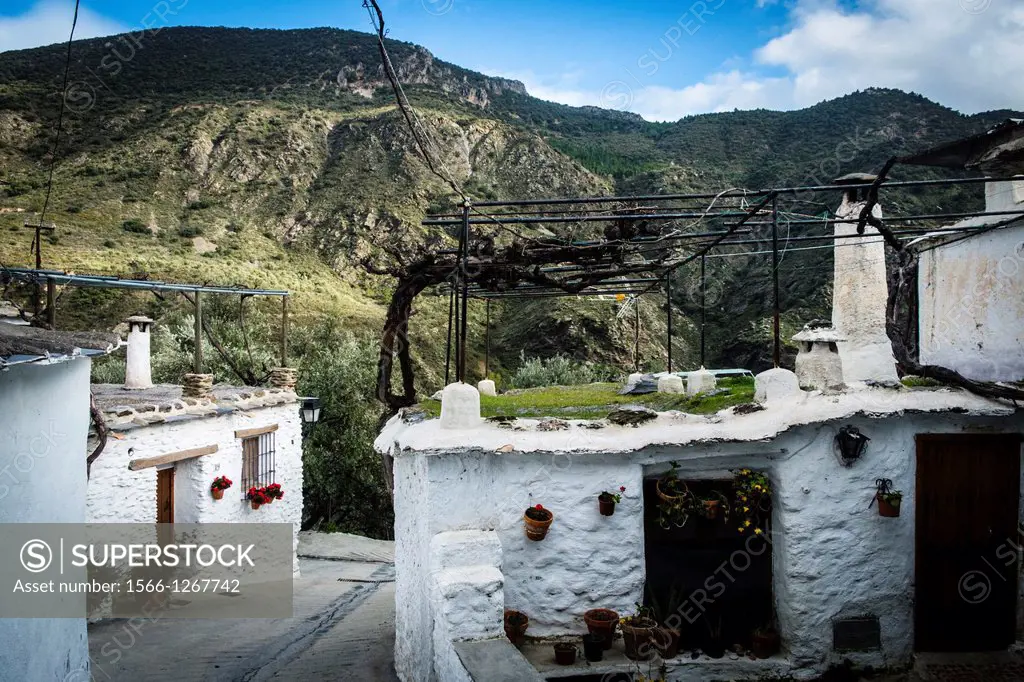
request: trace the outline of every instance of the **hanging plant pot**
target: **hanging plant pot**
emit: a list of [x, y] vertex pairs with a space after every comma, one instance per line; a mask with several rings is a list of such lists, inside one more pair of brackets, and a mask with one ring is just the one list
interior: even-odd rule
[[225, 491], [233, 485], [233, 482], [225, 476], [220, 476], [215, 478], [210, 487], [211, 494], [214, 500], [222, 500]]
[[504, 629], [507, 637], [513, 645], [519, 647], [525, 642], [525, 633], [529, 625], [529, 619], [526, 614], [515, 610], [507, 609], [504, 612]]
[[881, 478], [876, 480], [876, 494], [872, 502], [877, 501], [879, 515], [883, 517], [899, 517], [901, 504], [903, 495], [901, 491], [892, 489], [893, 484], [891, 480]]
[[555, 660], [557, 664], [566, 666], [575, 664], [577, 653], [577, 649], [575, 645], [571, 643], [554, 643]]
[[600, 514], [604, 516], [611, 516], [615, 513], [616, 501], [609, 495], [603, 493], [598, 498]]
[[544, 539], [554, 518], [553, 513], [539, 505], [525, 509], [524, 517], [525, 531], [528, 538], [533, 541], [540, 541]]
[[254, 500], [251, 500], [251, 507], [253, 510], [257, 510], [261, 507], [262, 503], [259, 502]]
[[880, 493], [876, 494], [879, 516], [889, 518], [900, 517], [900, 512], [901, 500], [897, 500], [889, 501]]
[[673, 461], [672, 469], [664, 474], [656, 481], [655, 490], [660, 501], [658, 506], [659, 512], [657, 521], [662, 528], [667, 530], [673, 527], [680, 528], [684, 527], [688, 521], [693, 505], [693, 496], [690, 492], [685, 482], [678, 478], [676, 471], [678, 465]]
[[215, 500], [222, 500], [224, 495], [224, 490], [220, 489], [212, 489], [211, 492], [212, 498]]
[[619, 621], [619, 614], [613, 610], [602, 608], [588, 610], [584, 614], [584, 620], [587, 626], [589, 633], [602, 638], [602, 646], [605, 651], [611, 649], [616, 627]]
[[704, 515], [707, 520], [716, 520], [719, 516], [721, 505], [721, 500], [703, 500], [704, 510]]
[[652, 639], [657, 626], [653, 619], [641, 615], [620, 620], [620, 627], [622, 631], [625, 647], [625, 655], [632, 660], [648, 660], [652, 649]]

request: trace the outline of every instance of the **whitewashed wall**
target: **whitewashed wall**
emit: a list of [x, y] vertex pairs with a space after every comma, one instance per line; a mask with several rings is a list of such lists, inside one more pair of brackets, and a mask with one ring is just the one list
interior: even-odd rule
[[[130, 461], [216, 444], [219, 448], [216, 453], [175, 463], [175, 521], [179, 523], [292, 523], [294, 528], [293, 546], [296, 550], [302, 515], [302, 433], [298, 407], [294, 402], [282, 405], [234, 412], [219, 416], [192, 418], [123, 430], [124, 439], [109, 438], [105, 450], [93, 464], [87, 499], [88, 522], [109, 523], [154, 523], [156, 519], [156, 467], [132, 471], [127, 468]], [[284, 498], [254, 511], [244, 495], [242, 484], [242, 441], [233, 434], [238, 430], [274, 425], [280, 426], [276, 433], [275, 478], [285, 492]], [[227, 476], [234, 484], [219, 501], [213, 499], [209, 491], [210, 484], [217, 476]], [[298, 559], [294, 558], [294, 573], [298, 575]]]
[[[456, 530], [496, 530], [501, 543], [505, 606], [526, 612], [531, 618], [530, 635], [539, 636], [586, 632], [582, 612], [596, 606], [628, 611], [641, 599], [645, 575], [641, 482], [644, 476], [661, 473], [673, 459], [683, 465], [682, 477], [713, 478], [743, 466], [768, 472], [775, 487], [774, 535], [774, 576], [779, 619], [785, 648], [794, 673], [805, 678], [846, 657], [864, 665], [887, 666], [908, 664], [913, 634], [914, 490], [917, 433], [1024, 430], [1024, 417], [996, 418], [950, 414], [904, 414], [880, 419], [850, 418], [837, 422], [797, 426], [769, 441], [686, 446], [650, 446], [634, 452], [519, 453], [503, 454], [490, 449], [402, 450], [395, 455], [397, 622], [396, 669], [404, 682], [446, 681], [436, 672], [430, 634], [435, 604], [430, 591], [430, 541], [437, 533]], [[881, 617], [882, 651], [838, 656], [831, 652], [832, 619], [868, 615]], [[840, 424], [854, 423], [873, 439], [868, 454], [851, 468], [841, 467], [833, 453], [833, 438]], [[900, 519], [882, 519], [870, 504], [879, 477], [891, 478], [906, 495]], [[556, 515], [546, 539], [535, 543], [525, 538], [521, 516], [526, 506], [540, 502]], [[625, 484], [627, 493], [612, 518], [599, 516], [596, 497], [600, 491]], [[552, 441], [569, 451], [588, 448], [586, 430], [573, 430], [578, 436], [552, 435]]]
[[[919, 292], [920, 356], [922, 363], [946, 366], [974, 379], [1015, 381], [1024, 378], [1024, 226], [993, 231], [952, 244], [927, 251], [921, 255], [919, 267]], [[1002, 210], [1021, 210], [1023, 203]]]
[[[0, 373], [0, 436], [0, 523], [83, 523], [85, 519], [86, 445], [89, 423], [89, 395], [90, 361], [85, 358], [62, 364], [16, 366]], [[84, 619], [0, 619], [0, 678], [14, 680], [46, 680], [87, 679], [89, 667], [87, 633]], [[81, 600], [77, 595], [66, 595], [70, 599]]]

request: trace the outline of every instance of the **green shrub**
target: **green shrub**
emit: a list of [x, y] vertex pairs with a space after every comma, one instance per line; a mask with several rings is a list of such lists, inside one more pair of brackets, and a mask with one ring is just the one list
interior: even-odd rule
[[203, 229], [198, 226], [185, 225], [178, 228], [177, 233], [180, 237], [191, 238], [203, 235]]
[[108, 239], [103, 242], [103, 246], [106, 248], [116, 248], [118, 243], [113, 240]]
[[209, 208], [213, 205], [211, 201], [205, 200], [198, 200], [188, 204], [187, 209], [194, 211], [199, 210], [203, 210]]
[[150, 229], [143, 221], [136, 219], [130, 219], [122, 222], [122, 229], [126, 232], [140, 234], [150, 234]]
[[521, 365], [509, 379], [510, 388], [529, 388], [562, 385], [578, 385], [613, 380], [617, 378], [617, 372], [610, 368], [590, 363], [582, 363], [562, 355], [556, 355], [547, 359], [535, 358], [526, 359], [521, 353]]

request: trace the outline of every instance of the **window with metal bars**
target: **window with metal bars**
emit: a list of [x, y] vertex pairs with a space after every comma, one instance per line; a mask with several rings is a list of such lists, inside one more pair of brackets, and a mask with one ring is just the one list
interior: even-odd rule
[[275, 482], [275, 432], [270, 432], [243, 439], [242, 443], [243, 455], [242, 480], [241, 490], [243, 498], [251, 487], [263, 487]]

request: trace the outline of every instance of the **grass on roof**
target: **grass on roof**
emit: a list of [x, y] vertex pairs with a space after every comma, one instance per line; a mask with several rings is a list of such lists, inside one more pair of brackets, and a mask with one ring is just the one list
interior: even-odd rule
[[[600, 419], [621, 406], [636, 405], [659, 411], [675, 410], [693, 414], [712, 414], [726, 408], [753, 401], [754, 379], [749, 377], [720, 378], [717, 385], [724, 392], [711, 395], [692, 396], [658, 393], [639, 395], [618, 395], [621, 385], [616, 383], [599, 383], [571, 386], [559, 386], [511, 391], [494, 397], [481, 396], [481, 412], [483, 417], [501, 416], [527, 418], [556, 417], [567, 419]], [[440, 416], [440, 401], [423, 399], [420, 406], [433, 417]]]

